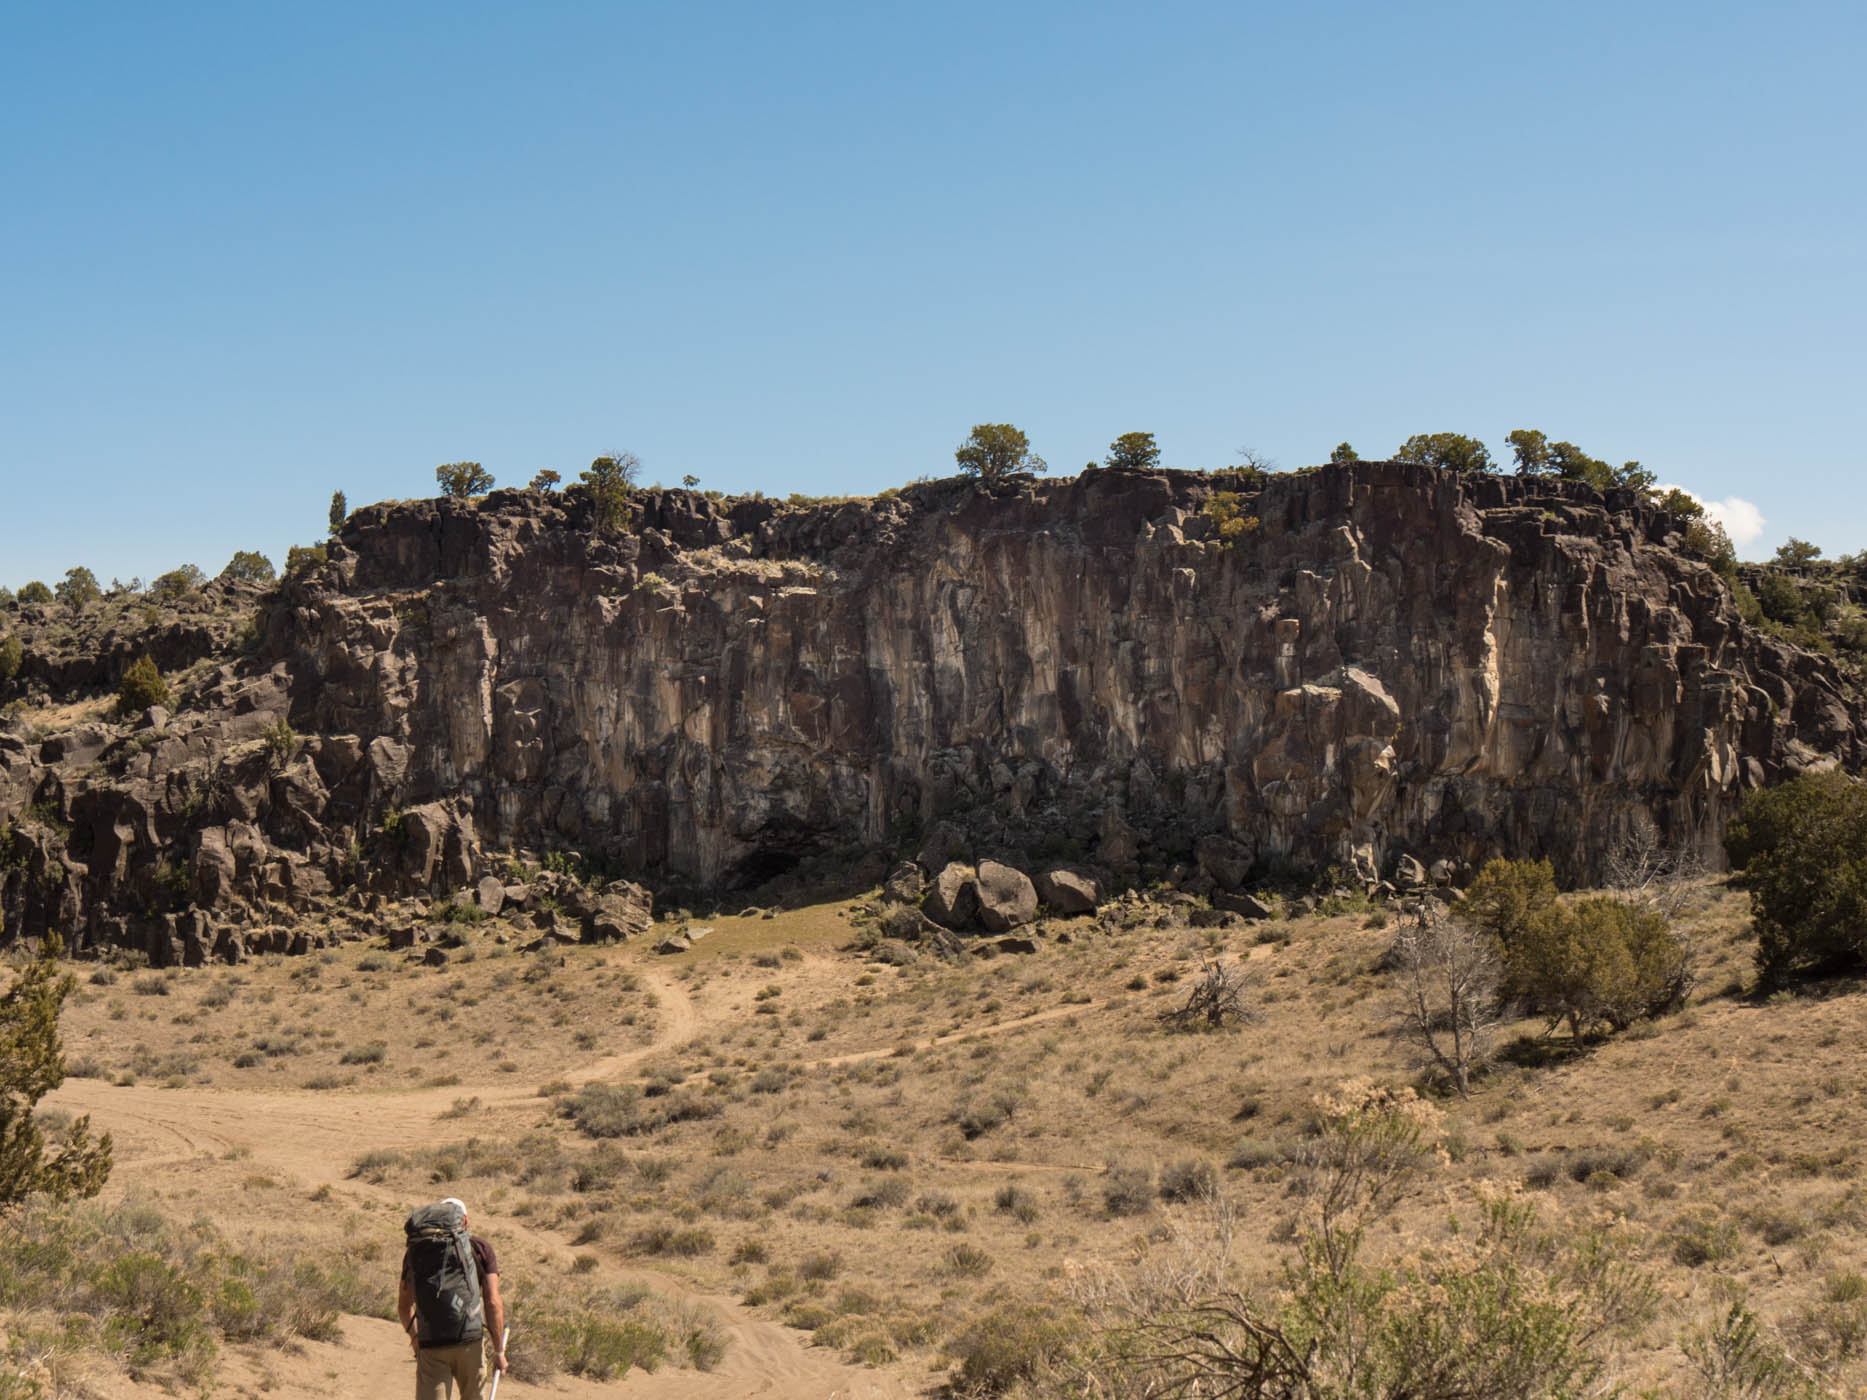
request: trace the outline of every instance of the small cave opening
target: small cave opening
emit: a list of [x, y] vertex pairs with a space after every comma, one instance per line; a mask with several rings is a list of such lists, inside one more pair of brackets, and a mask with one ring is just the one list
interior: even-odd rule
[[754, 850], [729, 871], [724, 881], [725, 887], [732, 890], [746, 890], [758, 887], [792, 873], [804, 858], [804, 852], [794, 849], [767, 846]]

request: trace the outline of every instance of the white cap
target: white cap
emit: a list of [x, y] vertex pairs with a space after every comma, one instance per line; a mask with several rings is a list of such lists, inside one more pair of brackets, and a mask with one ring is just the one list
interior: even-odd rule
[[453, 1197], [443, 1198], [442, 1204], [455, 1206], [460, 1210], [463, 1216], [468, 1212], [464, 1202], [457, 1198]]

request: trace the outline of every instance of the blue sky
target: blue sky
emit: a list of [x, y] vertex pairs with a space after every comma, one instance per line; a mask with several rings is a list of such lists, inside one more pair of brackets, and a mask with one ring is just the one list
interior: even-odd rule
[[1246, 445], [1290, 468], [1323, 459], [1338, 440], [1384, 456], [1414, 431], [1463, 430], [1506, 457], [1505, 433], [1530, 425], [1617, 462], [1634, 457], [1708, 498], [1752, 501], [1764, 518], [1747, 556], [1796, 533], [1836, 552], [1867, 548], [1867, 258], [1865, 6], [1850, 4], [872, 4], [75, 5], [0, 8], [0, 484], [0, 584], [89, 566], [108, 581], [316, 539], [334, 488], [353, 503], [433, 493], [435, 464], [472, 457], [506, 485], [627, 447], [656, 479], [781, 494], [864, 492], [953, 469], [952, 450], [977, 421], [1018, 422], [1056, 470], [1076, 470], [1127, 429], [1155, 431], [1171, 466], [1219, 467]]

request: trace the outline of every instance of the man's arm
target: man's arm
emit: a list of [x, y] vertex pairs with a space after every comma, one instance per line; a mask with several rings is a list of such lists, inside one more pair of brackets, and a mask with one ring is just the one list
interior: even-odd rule
[[499, 1277], [497, 1273], [491, 1273], [484, 1276], [483, 1295], [485, 1317], [496, 1369], [503, 1373], [508, 1369], [504, 1345], [505, 1323], [505, 1311], [499, 1287]]
[[407, 1274], [403, 1273], [399, 1282], [397, 1300], [397, 1313], [402, 1327], [409, 1340], [412, 1350], [419, 1354], [419, 1348], [415, 1322], [416, 1305], [415, 1294]]

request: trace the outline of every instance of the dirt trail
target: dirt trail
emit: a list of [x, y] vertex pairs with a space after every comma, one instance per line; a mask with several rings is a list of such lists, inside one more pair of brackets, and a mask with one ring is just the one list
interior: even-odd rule
[[922, 1039], [816, 1059], [806, 1062], [809, 1067], [835, 1067], [891, 1057], [905, 1050], [915, 1052], [1007, 1033], [1094, 1010], [1102, 1003], [1086, 1001], [1067, 1004], [996, 1023], [946, 1032]]
[[[442, 1088], [258, 1091], [119, 1086], [92, 1079], [71, 1079], [45, 1105], [92, 1117], [95, 1127], [115, 1135], [120, 1189], [188, 1177], [216, 1159], [240, 1160], [248, 1169], [270, 1168], [312, 1192], [326, 1187], [339, 1200], [399, 1210], [407, 1204], [400, 1194], [349, 1175], [352, 1164], [363, 1150], [411, 1150], [461, 1135], [456, 1127], [436, 1120], [462, 1098], [476, 1098], [474, 1133], [521, 1132], [549, 1109], [535, 1092], [488, 1078]], [[625, 1394], [645, 1400], [911, 1400], [927, 1389], [897, 1373], [846, 1365], [834, 1351], [811, 1348], [806, 1334], [755, 1314], [730, 1297], [695, 1292], [676, 1277], [637, 1267], [626, 1272], [667, 1295], [712, 1308], [720, 1318], [729, 1343], [721, 1363], [713, 1372], [667, 1371], [601, 1384], [559, 1378], [545, 1387], [503, 1380], [500, 1395], [548, 1394], [593, 1397]], [[223, 1378], [235, 1393], [265, 1391], [270, 1400], [402, 1395], [412, 1381], [412, 1364], [399, 1329], [379, 1319], [350, 1317], [339, 1343], [306, 1343], [300, 1357], [242, 1349], [229, 1352]], [[655, 1033], [648, 1044], [568, 1069], [565, 1078], [574, 1084], [609, 1079], [692, 1040], [705, 1029], [700, 1010], [684, 987], [660, 970], [640, 968], [637, 976], [656, 1001]], [[574, 1253], [568, 1243], [517, 1218], [476, 1210], [475, 1224], [516, 1256], [568, 1271]], [[109, 1376], [92, 1388], [106, 1400], [154, 1395], [158, 1391]]]

